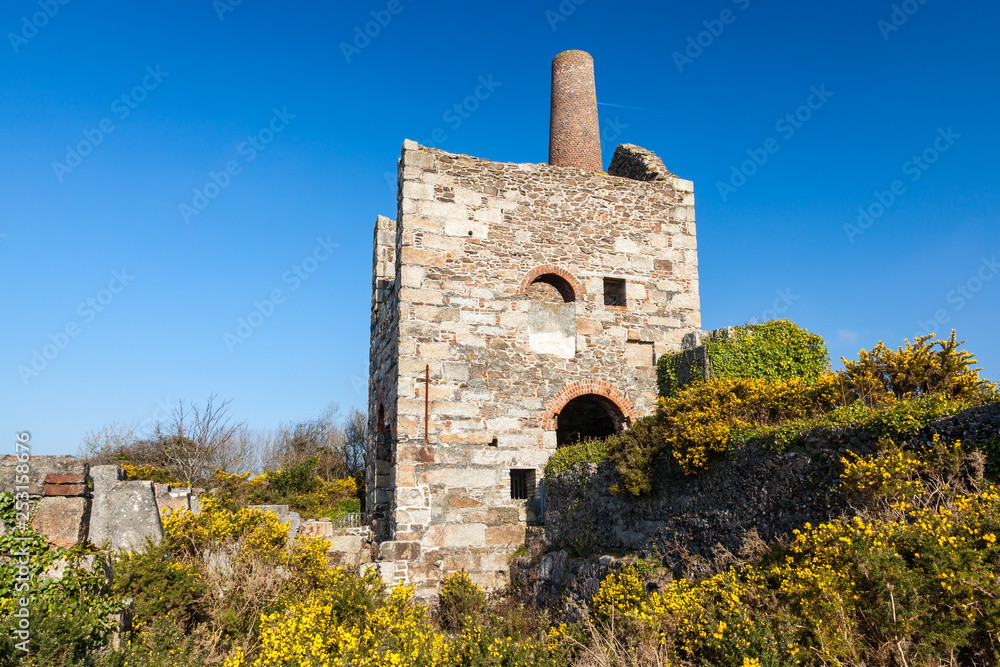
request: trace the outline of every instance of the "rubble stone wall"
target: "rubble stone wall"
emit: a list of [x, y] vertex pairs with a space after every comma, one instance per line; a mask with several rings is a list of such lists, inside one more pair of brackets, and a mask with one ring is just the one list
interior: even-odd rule
[[[755, 441], [735, 451], [734, 460], [716, 461], [696, 475], [687, 475], [669, 460], [661, 463], [654, 493], [640, 497], [611, 494], [607, 488], [618, 481], [613, 463], [579, 465], [546, 483], [545, 535], [548, 549], [585, 553], [627, 552], [664, 558], [666, 564], [680, 561], [685, 553], [709, 557], [719, 545], [737, 555], [750, 541], [786, 538], [808, 521], [815, 526], [849, 509], [838, 484], [848, 450], [864, 456], [878, 450], [878, 439], [859, 427], [844, 427], [813, 432], [806, 437], [803, 444], [786, 451], [777, 451]], [[960, 440], [968, 447], [1000, 439], [1000, 403], [965, 410], [956, 416], [939, 419], [915, 436], [912, 442], [928, 442], [935, 432], [946, 440]]]

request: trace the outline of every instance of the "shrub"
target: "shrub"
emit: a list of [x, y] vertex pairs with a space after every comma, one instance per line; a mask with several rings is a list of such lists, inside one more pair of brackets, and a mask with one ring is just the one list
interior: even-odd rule
[[550, 457], [545, 467], [545, 474], [547, 478], [561, 473], [571, 469], [574, 465], [588, 463], [599, 463], [607, 458], [608, 447], [606, 441], [589, 438], [572, 445], [561, 447]]
[[[942, 416], [953, 415], [973, 405], [999, 400], [996, 386], [980, 378], [973, 355], [959, 349], [953, 335], [949, 340], [935, 343], [927, 336], [889, 352], [881, 343], [871, 354], [862, 351], [860, 360], [839, 373], [824, 372], [816, 377], [767, 378], [715, 377], [685, 387], [672, 396], [660, 398], [656, 418], [642, 427], [607, 439], [607, 449], [622, 478], [621, 488], [635, 496], [652, 491], [652, 479], [659, 457], [667, 451], [688, 475], [701, 470], [712, 457], [726, 456], [753, 438], [766, 438], [780, 448], [797, 442], [807, 430], [856, 423], [876, 436], [910, 435]], [[735, 362], [743, 357], [735, 341], [754, 339], [736, 336], [718, 344], [733, 345], [723, 369], [762, 369], [750, 362]], [[819, 342], [809, 343], [811, 335], [796, 329], [801, 344], [819, 353]], [[792, 331], [790, 323], [773, 322], [762, 331]], [[805, 368], [801, 365], [774, 363], [772, 369]], [[817, 362], [820, 356], [803, 356]], [[930, 378], [920, 382], [921, 373]]]
[[[0, 536], [0, 664], [58, 667], [85, 664], [94, 650], [105, 645], [114, 626], [113, 614], [124, 608], [121, 597], [107, 593], [108, 579], [102, 564], [106, 554], [77, 547], [72, 549], [50, 548], [46, 537], [29, 527], [14, 529]], [[30, 621], [29, 658], [15, 645], [23, 640], [14, 633], [19, 629], [19, 619], [15, 616], [21, 599], [27, 600]], [[16, 526], [15, 500], [12, 494], [0, 492], [0, 521], [9, 526]], [[54, 574], [57, 567], [62, 575]]]
[[822, 376], [812, 385], [800, 378], [785, 380], [743, 379], [713, 379], [685, 388], [672, 398], [661, 398], [655, 419], [645, 422], [641, 421], [631, 430], [608, 440], [609, 455], [616, 463], [625, 489], [636, 496], [652, 490], [652, 477], [658, 457], [668, 450], [685, 472], [693, 473], [704, 467], [711, 456], [730, 454], [733, 444], [732, 435], [734, 431], [760, 425], [774, 424], [785, 420], [802, 419], [831, 409], [840, 399], [840, 385], [836, 376], [828, 373]]
[[141, 551], [120, 555], [115, 564], [115, 590], [123, 596], [133, 598], [135, 617], [144, 621], [168, 617], [186, 633], [190, 633], [198, 624], [206, 621], [207, 587], [201, 568], [195, 564], [171, 561], [166, 544], [156, 545], [149, 541]]
[[[705, 359], [698, 359], [689, 351], [660, 357], [657, 364], [657, 377], [660, 395], [666, 397], [674, 396], [682, 387], [711, 378], [721, 379], [750, 378], [776, 380], [803, 378], [808, 382], [814, 382], [831, 367], [823, 337], [803, 330], [788, 320], [773, 320], [767, 322], [737, 327], [735, 333], [726, 337], [715, 337], [704, 340]], [[682, 365], [690, 368], [692, 377], [682, 377]]]
[[444, 577], [439, 598], [438, 615], [442, 627], [452, 630], [460, 630], [468, 623], [473, 622], [476, 616], [482, 613], [486, 605], [486, 598], [482, 590], [471, 579], [464, 569]]
[[323, 516], [338, 518], [346, 513], [360, 511], [359, 491], [356, 477], [329, 481], [313, 474], [314, 462], [308, 460], [293, 465], [284, 470], [266, 472], [255, 477], [248, 473], [238, 475], [217, 471], [211, 479], [214, 498], [234, 512], [247, 505], [287, 504], [290, 508], [308, 518]]
[[870, 405], [923, 397], [933, 394], [941, 394], [953, 399], [969, 402], [983, 402], [996, 399], [996, 386], [980, 377], [974, 356], [967, 351], [958, 349], [963, 342], [957, 342], [953, 330], [948, 340], [936, 340], [933, 334], [919, 337], [911, 344], [908, 340], [895, 351], [889, 349], [881, 342], [870, 352], [862, 350], [857, 361], [844, 360], [845, 368], [842, 374], [855, 394]]
[[737, 335], [724, 339], [707, 339], [705, 343], [712, 376], [718, 378], [756, 378], [774, 380], [786, 380], [794, 378], [803, 378], [812, 383], [830, 368], [828, 352], [821, 336], [806, 331], [789, 320], [773, 320], [767, 322], [740, 327]]
[[179, 480], [171, 473], [165, 469], [150, 464], [134, 465], [126, 459], [117, 459], [129, 480], [148, 480], [158, 483], [165, 483], [169, 484], [179, 482]]
[[645, 587], [645, 578], [634, 568], [606, 578], [591, 604], [601, 623], [594, 643], [610, 646], [627, 645], [645, 637], [657, 641], [666, 654], [659, 664], [765, 665], [834, 664], [857, 667], [878, 665], [995, 664], [995, 635], [1000, 628], [1000, 493], [994, 488], [972, 493], [956, 493], [957, 485], [923, 483], [946, 480], [958, 470], [962, 456], [958, 444], [935, 440], [924, 450], [909, 454], [891, 445], [883, 454], [852, 458], [841, 480], [845, 489], [866, 515], [839, 519], [794, 531], [794, 539], [789, 546], [774, 545], [754, 563], [697, 581], [677, 580], [652, 593]]

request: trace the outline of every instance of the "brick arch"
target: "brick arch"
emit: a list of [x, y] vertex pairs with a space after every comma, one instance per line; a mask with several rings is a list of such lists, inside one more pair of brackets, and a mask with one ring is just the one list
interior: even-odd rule
[[532, 269], [525, 277], [518, 290], [518, 294], [527, 294], [529, 287], [539, 278], [546, 275], [554, 275], [559, 277], [566, 281], [573, 291], [575, 301], [581, 300], [585, 294], [585, 290], [583, 284], [572, 274], [568, 271], [560, 267], [548, 264], [544, 264]]
[[560, 390], [549, 402], [543, 414], [542, 428], [549, 431], [556, 430], [557, 426], [555, 417], [570, 400], [585, 395], [592, 394], [601, 396], [615, 403], [625, 416], [633, 423], [639, 419], [639, 415], [627, 395], [609, 383], [599, 380], [588, 380], [573, 383]]

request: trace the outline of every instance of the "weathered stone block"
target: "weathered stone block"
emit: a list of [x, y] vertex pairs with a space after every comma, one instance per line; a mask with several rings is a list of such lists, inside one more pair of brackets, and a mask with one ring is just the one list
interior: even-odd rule
[[347, 553], [357, 552], [361, 550], [363, 546], [362, 537], [354, 535], [335, 535], [329, 538], [330, 546], [329, 550], [332, 551]]
[[45, 497], [40, 500], [32, 519], [32, 526], [40, 533], [46, 535], [50, 544], [58, 547], [67, 548], [83, 544], [87, 535], [91, 501], [87, 498], [75, 497]]
[[380, 559], [392, 561], [398, 560], [407, 561], [417, 560], [420, 556], [421, 550], [421, 546], [419, 542], [409, 541], [404, 542], [392, 541], [384, 542], [379, 546], [379, 553]]
[[500, 545], [512, 547], [518, 546], [524, 543], [525, 535], [525, 525], [503, 525], [497, 526], [487, 527], [485, 534], [486, 543], [489, 545]]
[[111, 549], [117, 552], [139, 550], [148, 538], [156, 544], [163, 538], [163, 529], [152, 481], [112, 481], [117, 475], [117, 466], [98, 466], [106, 470], [98, 470], [94, 480], [94, 495], [88, 536], [88, 540], [95, 545], [110, 543]]
[[168, 494], [166, 498], [157, 498], [157, 504], [162, 519], [172, 514], [181, 511], [190, 511], [190, 496], [185, 496], [173, 497]]
[[453, 467], [426, 471], [421, 476], [421, 483], [432, 485], [444, 485], [450, 487], [473, 488], [489, 487], [498, 484], [498, 473], [495, 469], [483, 468], [465, 468]]
[[334, 535], [333, 524], [331, 521], [317, 521], [309, 520], [301, 523], [298, 533], [300, 537], [315, 538], [330, 538]]
[[451, 547], [473, 547], [486, 546], [486, 525], [481, 523], [469, 523], [467, 524], [457, 524], [435, 525], [428, 528], [422, 543], [428, 546]]

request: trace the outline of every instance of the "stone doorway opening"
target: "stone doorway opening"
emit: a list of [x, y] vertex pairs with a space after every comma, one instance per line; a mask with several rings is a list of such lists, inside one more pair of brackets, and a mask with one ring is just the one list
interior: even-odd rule
[[557, 416], [557, 446], [561, 447], [573, 444], [583, 439], [592, 438], [604, 438], [621, 432], [629, 423], [629, 419], [614, 401], [597, 394], [585, 394], [569, 400]]

